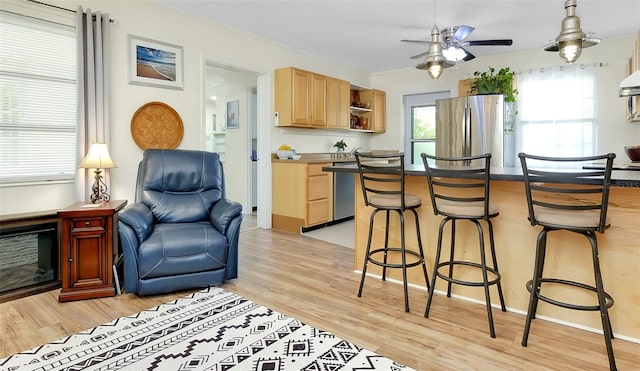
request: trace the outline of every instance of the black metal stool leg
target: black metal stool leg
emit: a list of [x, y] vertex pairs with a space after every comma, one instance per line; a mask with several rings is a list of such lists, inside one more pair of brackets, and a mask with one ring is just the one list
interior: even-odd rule
[[428, 318], [434, 292], [436, 284], [437, 275], [437, 271], [441, 253], [443, 234], [443, 230], [446, 223], [450, 219], [446, 218], [441, 221], [439, 228], [437, 245], [435, 258], [434, 261], [434, 267], [432, 273], [432, 278], [429, 289], [429, 293], [426, 307], [424, 317]]
[[447, 287], [447, 297], [451, 297], [452, 281], [454, 264], [453, 263], [455, 251], [455, 237], [456, 219], [449, 219], [452, 221], [451, 228], [451, 238], [450, 249], [449, 272], [449, 276], [448, 274], [449, 279]]
[[[490, 248], [491, 252], [493, 267], [495, 271], [499, 274], [498, 265], [495, 250], [495, 243], [493, 227], [491, 220], [486, 220], [489, 227]], [[496, 285], [497, 285], [498, 292], [501, 305], [501, 310], [506, 313], [506, 307], [503, 294], [501, 283], [499, 280]]]
[[411, 209], [414, 215], [417, 234], [417, 238], [420, 257], [422, 264], [423, 271], [427, 289], [428, 290], [430, 286], [428, 276], [426, 265], [426, 260], [424, 255], [422, 243], [420, 230], [419, 219], [418, 215], [415, 209]]
[[389, 233], [389, 227], [390, 211], [386, 210], [385, 216], [386, 220], [385, 225], [385, 231], [384, 252], [384, 261], [383, 259], [384, 264], [382, 274], [382, 280], [385, 281], [386, 279], [386, 272], [387, 268], [386, 266], [388, 259], [388, 253], [389, 245], [388, 247]]
[[484, 243], [484, 236], [483, 229], [480, 223], [476, 220], [471, 220], [476, 226], [478, 231], [480, 254], [482, 277], [483, 275], [483, 283], [487, 312], [488, 319], [490, 332], [490, 337], [495, 338], [496, 337], [492, 313], [489, 284], [486, 261], [486, 253]]
[[400, 220], [401, 230], [401, 247], [400, 251], [402, 264], [403, 288], [404, 290], [405, 312], [409, 312], [408, 285], [407, 272], [406, 251], [405, 228], [405, 220], [404, 215], [402, 211], [398, 211], [399, 216]]
[[523, 334], [522, 345], [527, 346], [528, 337], [530, 329], [531, 320], [535, 318], [535, 314], [537, 309], [538, 296], [540, 287], [546, 249], [547, 231], [545, 227], [539, 234], [537, 239], [535, 259], [534, 270], [532, 280], [527, 283], [528, 287], [530, 283], [530, 297], [525, 326]]
[[372, 239], [374, 220], [377, 210], [374, 210], [370, 217], [370, 222], [369, 229], [367, 246], [365, 254], [361, 278], [357, 297], [361, 297], [365, 279], [366, 275], [367, 268], [370, 256], [370, 254]]
[[607, 307], [606, 306], [606, 301], [599, 261], [599, 257], [597, 245], [597, 240], [594, 232], [589, 231], [585, 233], [591, 245], [592, 249], [593, 262], [595, 282], [598, 299], [599, 307], [603, 329], [606, 347], [611, 370], [617, 370], [611, 339], [613, 338], [613, 334]]

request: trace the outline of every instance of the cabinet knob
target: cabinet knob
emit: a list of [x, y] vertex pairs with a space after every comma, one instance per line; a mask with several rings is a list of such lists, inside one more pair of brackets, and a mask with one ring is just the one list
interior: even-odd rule
[[90, 226], [90, 222], [85, 222], [85, 226], [89, 227]]
[[70, 263], [73, 262], [73, 258], [69, 258], [68, 260]]

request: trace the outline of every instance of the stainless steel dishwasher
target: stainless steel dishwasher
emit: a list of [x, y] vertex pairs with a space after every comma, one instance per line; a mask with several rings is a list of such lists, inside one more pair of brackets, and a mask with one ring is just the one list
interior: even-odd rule
[[[333, 194], [333, 221], [336, 222], [350, 219], [354, 217], [355, 203], [355, 173], [337, 172], [334, 173]], [[333, 166], [341, 166], [354, 165], [356, 162], [334, 162]]]

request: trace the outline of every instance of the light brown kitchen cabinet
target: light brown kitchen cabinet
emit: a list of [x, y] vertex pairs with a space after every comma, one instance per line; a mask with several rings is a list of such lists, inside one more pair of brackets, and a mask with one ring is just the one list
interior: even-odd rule
[[114, 296], [116, 291], [114, 287], [113, 270], [114, 253], [118, 255], [117, 214], [128, 202], [124, 200], [106, 202], [86, 208], [83, 202], [77, 203], [58, 211], [59, 246], [61, 254], [61, 279], [62, 287], [59, 297], [59, 302]]
[[383, 91], [375, 89], [369, 89], [367, 90], [360, 90], [360, 96], [361, 102], [370, 103], [371, 112], [366, 114], [369, 118], [369, 130], [378, 133], [384, 133], [386, 130], [386, 93]]
[[322, 171], [322, 166], [329, 166], [331, 163], [303, 163], [291, 161], [272, 163], [272, 228], [280, 229], [299, 233], [301, 228], [308, 227], [328, 222], [330, 218], [330, 207], [332, 194], [331, 190], [332, 174]]
[[327, 77], [327, 110], [326, 127], [332, 129], [342, 129], [347, 130], [350, 126], [350, 117], [349, 113], [350, 99], [350, 83], [347, 81], [338, 79], [331, 77]]
[[299, 127], [326, 127], [326, 76], [317, 74], [293, 67], [288, 67], [275, 70], [274, 77], [274, 106], [275, 112], [278, 112], [278, 126], [284, 127], [288, 126]]

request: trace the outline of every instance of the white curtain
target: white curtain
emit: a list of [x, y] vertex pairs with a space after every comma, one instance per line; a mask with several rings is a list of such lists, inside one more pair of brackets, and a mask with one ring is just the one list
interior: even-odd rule
[[[76, 164], [80, 164], [84, 158], [92, 142], [104, 142], [109, 143], [109, 58], [108, 48], [109, 44], [109, 15], [98, 12], [92, 13], [90, 9], [85, 10], [79, 5], [76, 14], [78, 71], [77, 82], [78, 96], [77, 105], [78, 119]], [[93, 169], [79, 169], [77, 171], [75, 186], [75, 201], [88, 201], [94, 179]], [[105, 183], [109, 186], [109, 177], [104, 173]]]
[[588, 156], [594, 154], [597, 124], [596, 119], [596, 72], [594, 67], [581, 65], [535, 69], [517, 74], [518, 93], [517, 97], [518, 109], [516, 131], [516, 152], [524, 152], [533, 154], [566, 157]]

